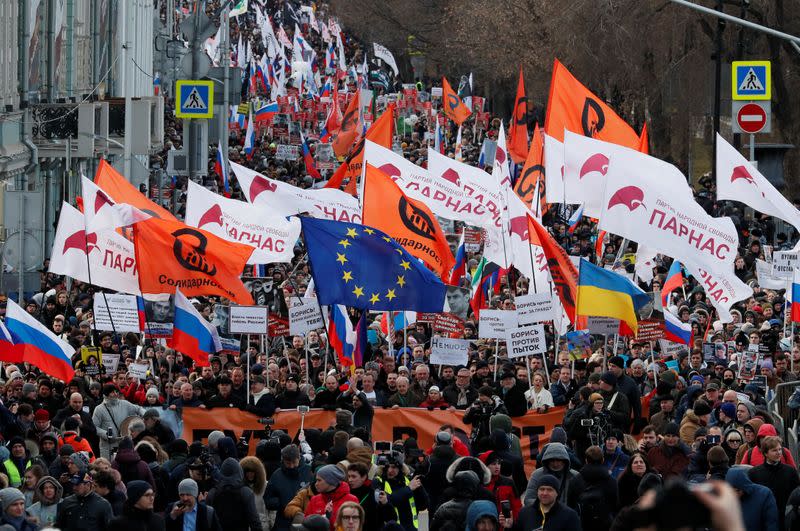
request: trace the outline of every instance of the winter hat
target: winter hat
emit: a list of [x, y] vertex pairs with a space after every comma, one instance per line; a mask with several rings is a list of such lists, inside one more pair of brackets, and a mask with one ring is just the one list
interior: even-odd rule
[[69, 444], [65, 444], [60, 448], [59, 452], [59, 456], [71, 456], [74, 452], [75, 454], [75, 450], [73, 446]]
[[498, 429], [499, 430], [494, 430], [491, 434], [491, 445], [493, 449], [499, 451], [508, 450], [510, 447], [510, 441], [507, 434], [503, 431]]
[[650, 490], [654, 488], [659, 488], [662, 484], [662, 480], [660, 476], [656, 473], [651, 472], [645, 474], [640, 481], [637, 492], [640, 497]]
[[194, 480], [190, 478], [186, 478], [179, 483], [178, 490], [178, 494], [187, 494], [192, 496], [197, 497], [199, 493], [199, 489], [198, 485]]
[[316, 475], [327, 483], [337, 489], [341, 482], [345, 480], [345, 475], [341, 468], [335, 465], [330, 464], [324, 466], [317, 470]]
[[330, 524], [327, 518], [321, 515], [308, 515], [303, 521], [301, 525], [303, 530], [310, 531], [328, 531], [330, 528]]
[[75, 431], [79, 428], [80, 424], [78, 420], [73, 417], [68, 417], [64, 420], [63, 427], [64, 431]]
[[352, 413], [347, 410], [340, 410], [335, 413], [336, 425], [347, 426], [352, 425]]
[[771, 360], [770, 359], [766, 359], [762, 361], [761, 366], [762, 369], [767, 369], [771, 371], [774, 370], [774, 366]]
[[593, 403], [596, 401], [600, 400], [604, 400], [601, 394], [596, 392], [590, 395], [589, 399], [589, 403]]
[[22, 389], [23, 396], [24, 395], [36, 391], [36, 385], [30, 382], [23, 384]]
[[703, 416], [711, 413], [711, 408], [705, 401], [699, 400], [694, 404], [694, 408], [693, 410], [695, 415], [699, 416]]
[[617, 378], [612, 372], [608, 371], [606, 371], [601, 375], [600, 380], [611, 386], [615, 386], [617, 383]]
[[216, 430], [211, 432], [208, 436], [208, 443], [209, 447], [216, 447], [220, 439], [226, 435], [222, 431]]
[[104, 397], [109, 395], [113, 392], [117, 392], [118, 390], [117, 386], [113, 384], [105, 384], [102, 389], [102, 393]]
[[70, 455], [70, 461], [75, 464], [78, 469], [78, 473], [82, 475], [86, 473], [89, 465], [89, 459], [87, 455], [83, 452], [76, 452]]
[[736, 407], [733, 403], [727, 402], [723, 402], [720, 407], [720, 411], [725, 414], [728, 418], [735, 419], [736, 417]]
[[558, 492], [561, 486], [559, 480], [554, 476], [550, 474], [545, 474], [540, 477], [538, 482], [537, 489], [543, 486], [547, 486], [554, 489]]
[[452, 441], [452, 437], [450, 433], [445, 431], [441, 431], [436, 434], [435, 439], [436, 444], [441, 445], [450, 445]]
[[20, 500], [24, 501], [24, 497], [23, 493], [19, 490], [15, 488], [5, 488], [0, 491], [0, 504], [4, 513], [12, 504]]
[[126, 484], [127, 490], [127, 501], [132, 506], [136, 504], [144, 495], [147, 491], [152, 489], [151, 485], [145, 481], [139, 480], [134, 480]]
[[607, 364], [609, 365], [613, 365], [619, 368], [624, 368], [625, 366], [625, 359], [618, 355], [612, 357], [608, 359]]
[[563, 443], [561, 444], [566, 444], [567, 440], [567, 434], [563, 427], [558, 426], [552, 429], [550, 440], [551, 443], [556, 442]]
[[147, 398], [151, 397], [158, 398], [159, 396], [159, 392], [157, 388], [153, 387], [152, 387], [147, 390], [146, 395]]
[[120, 441], [119, 446], [119, 450], [128, 449], [132, 450], [134, 447], [132, 439], [129, 437], [125, 437]]
[[[150, 408], [144, 413], [143, 418], [143, 419], [154, 418], [160, 418], [160, 414], [157, 408]], [[148, 394], [150, 394], [149, 392], [148, 390]]]
[[679, 436], [679, 427], [677, 423], [673, 422], [669, 422], [665, 427], [663, 433], [663, 435], [670, 435]]

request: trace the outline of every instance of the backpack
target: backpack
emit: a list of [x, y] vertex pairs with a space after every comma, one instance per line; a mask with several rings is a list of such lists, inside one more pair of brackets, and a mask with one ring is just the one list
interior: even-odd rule
[[578, 498], [578, 504], [583, 529], [606, 529], [610, 527], [611, 523], [610, 515], [604, 492], [599, 485], [592, 485], [581, 492]]

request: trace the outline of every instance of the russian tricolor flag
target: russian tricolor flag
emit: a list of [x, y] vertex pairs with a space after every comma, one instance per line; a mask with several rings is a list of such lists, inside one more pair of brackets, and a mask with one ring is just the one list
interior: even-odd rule
[[256, 122], [263, 122], [271, 120], [273, 116], [279, 113], [279, 107], [277, 102], [269, 102], [256, 109], [255, 113], [254, 118]]
[[791, 291], [792, 302], [791, 305], [791, 318], [792, 322], [800, 322], [800, 276], [798, 273], [800, 270], [794, 269]]
[[317, 180], [321, 180], [322, 179], [321, 175], [315, 166], [314, 161], [309, 148], [306, 140], [301, 132], [302, 149], [303, 157], [307, 174]]
[[146, 322], [146, 318], [144, 298], [141, 296], [136, 296], [137, 304], [137, 312], [139, 321], [139, 325], [140, 331], [145, 330]]
[[223, 150], [222, 152], [221, 142], [218, 141], [218, 148], [216, 156], [215, 165], [215, 171], [223, 181], [224, 191], [229, 194], [230, 191], [228, 169], [223, 156]]
[[319, 97], [322, 98], [331, 98], [332, 93], [331, 84], [331, 80], [329, 76], [320, 91]]
[[465, 237], [463, 231], [457, 248], [455, 258], [455, 263], [448, 284], [457, 286], [460, 285], [461, 279], [466, 276], [466, 262], [465, 257], [466, 253], [465, 248]]
[[584, 206], [582, 203], [579, 208], [572, 214], [568, 221], [568, 233], [573, 234], [579, 223], [582, 217], [584, 208]]
[[169, 347], [191, 357], [197, 366], [208, 366], [210, 357], [222, 349], [216, 327], [204, 319], [180, 290], [175, 291], [175, 307], [172, 337], [167, 342]]
[[249, 117], [244, 143], [244, 149], [246, 157], [249, 160], [253, 158], [254, 152], [255, 137], [255, 133], [252, 116], [252, 112]]
[[362, 365], [367, 342], [365, 311], [362, 315], [355, 330], [352, 325], [344, 305], [330, 305], [328, 331], [330, 344], [336, 353], [341, 364], [350, 368], [350, 373], [354, 375], [356, 367]]
[[26, 362], [39, 368], [46, 374], [67, 382], [75, 376], [71, 358], [75, 352], [71, 346], [57, 337], [42, 324], [9, 298], [7, 305], [5, 324], [0, 331], [0, 361], [6, 361], [16, 363]]
[[664, 283], [662, 287], [661, 297], [662, 299], [662, 306], [666, 308], [668, 305], [669, 294], [676, 289], [680, 288], [683, 284], [684, 280], [682, 273], [682, 268], [680, 263], [678, 260], [674, 260], [668, 272]]
[[692, 339], [692, 329], [690, 323], [682, 323], [678, 317], [665, 309], [664, 312], [665, 321], [664, 338], [672, 342], [691, 345]]
[[156, 72], [156, 73], [153, 79], [154, 95], [158, 96], [160, 92], [161, 83], [161, 79], [160, 72]]

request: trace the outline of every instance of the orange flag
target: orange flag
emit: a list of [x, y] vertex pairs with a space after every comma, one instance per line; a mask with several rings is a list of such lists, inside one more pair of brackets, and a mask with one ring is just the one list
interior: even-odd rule
[[514, 109], [508, 131], [507, 149], [513, 161], [518, 164], [526, 161], [526, 158], [529, 152], [528, 147], [527, 112], [527, 99], [525, 93], [525, 89], [522, 69], [520, 67], [519, 79], [518, 83]]
[[563, 143], [565, 129], [575, 133], [638, 150], [640, 145], [640, 139], [631, 126], [616, 114], [612, 108], [602, 101], [584, 86], [556, 59], [553, 68], [545, 127], [545, 133]]
[[541, 246], [545, 255], [553, 282], [567, 316], [575, 323], [578, 271], [563, 248], [558, 244], [541, 224], [528, 214], [529, 240], [531, 244]]
[[646, 122], [643, 126], [642, 131], [640, 137], [640, 144], [638, 150], [642, 153], [649, 154], [649, 137]]
[[[545, 179], [545, 167], [543, 163], [543, 138], [539, 129], [538, 125], [535, 125], [532, 139], [525, 163], [522, 171], [515, 184], [514, 189], [515, 193], [519, 196], [529, 209], [541, 216], [545, 214], [549, 206], [546, 202]], [[539, 199], [539, 205], [538, 207], [533, 203], [538, 195]]]
[[424, 203], [408, 198], [387, 174], [367, 163], [364, 176], [362, 217], [364, 225], [377, 228], [393, 238], [412, 255], [422, 260], [444, 280], [449, 278], [449, 274], [455, 262], [446, 238], [434, 215]]
[[109, 195], [111, 199], [118, 203], [127, 203], [157, 218], [168, 220], [176, 220], [176, 218], [168, 211], [147, 198], [132, 184], [123, 176], [112, 167], [106, 160], [101, 159], [95, 176], [94, 183]]
[[443, 109], [446, 116], [451, 119], [459, 125], [462, 125], [465, 120], [470, 116], [471, 112], [467, 106], [462, 101], [452, 88], [446, 78], [442, 77], [443, 99]]
[[238, 304], [253, 305], [252, 295], [245, 287], [240, 278], [245, 265], [253, 251], [253, 247], [239, 243], [230, 242], [203, 230], [192, 227], [178, 221], [151, 219], [134, 224], [134, 245], [141, 292], [147, 294], [174, 293], [177, 287], [187, 296], [214, 295], [225, 297]]
[[332, 142], [332, 145], [335, 155], [339, 157], [346, 155], [351, 148], [356, 142], [360, 135], [362, 122], [360, 111], [360, 91], [358, 89], [349, 103], [342, 120], [342, 123]]
[[[337, 170], [325, 186], [325, 188], [339, 188], [345, 179], [350, 178], [344, 190], [354, 196], [357, 196], [357, 180], [362, 172], [364, 139], [362, 138], [348, 156], [346, 160]], [[390, 104], [377, 120], [372, 124], [366, 134], [366, 138], [386, 148], [391, 150], [394, 131], [394, 114], [395, 104]]]

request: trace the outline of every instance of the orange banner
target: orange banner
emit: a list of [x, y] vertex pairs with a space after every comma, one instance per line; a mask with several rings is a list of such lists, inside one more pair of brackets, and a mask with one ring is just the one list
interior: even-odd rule
[[239, 278], [254, 248], [244, 244], [227, 241], [211, 233], [192, 227], [180, 222], [152, 218], [134, 225], [134, 246], [141, 290], [144, 294], [174, 293], [177, 287], [188, 297], [200, 295], [220, 295], [242, 305], [253, 305], [253, 298]]
[[[547, 211], [549, 206], [546, 201], [545, 178], [545, 169], [543, 157], [543, 138], [538, 126], [539, 125], [535, 125], [533, 135], [528, 153], [523, 169], [514, 186], [514, 191], [526, 205], [530, 210], [542, 217]], [[537, 195], [539, 198], [539, 206], [537, 207], [534, 202]]]
[[167, 210], [146, 198], [141, 192], [123, 176], [118, 172], [105, 160], [101, 159], [95, 176], [94, 183], [104, 191], [117, 203], [126, 203], [132, 205], [145, 212], [155, 217], [167, 220], [176, 220], [176, 218]]
[[531, 244], [541, 246], [546, 257], [555, 288], [558, 294], [565, 312], [572, 322], [575, 323], [576, 315], [578, 272], [565, 250], [560, 246], [540, 223], [528, 214], [529, 240]]
[[332, 141], [332, 145], [335, 155], [339, 157], [346, 155], [359, 138], [361, 127], [360, 102], [360, 91], [357, 90], [353, 96], [344, 114], [341, 127]]
[[442, 78], [443, 98], [443, 109], [446, 116], [451, 119], [459, 125], [462, 125], [465, 120], [470, 116], [471, 112], [455, 92], [450, 85], [446, 78]]
[[[465, 438], [471, 433], [471, 426], [463, 424], [463, 411], [456, 412], [411, 408], [394, 409], [376, 409], [373, 420], [372, 441], [391, 441], [412, 437], [416, 438], [421, 449], [432, 448], [434, 436], [443, 424], [451, 424]], [[183, 429], [182, 438], [188, 442], [206, 439], [213, 430], [220, 430], [237, 441], [242, 436], [249, 442], [250, 454], [254, 454], [258, 440], [267, 437], [263, 425], [258, 423], [258, 417], [250, 413], [228, 408], [218, 408], [211, 410], [192, 408], [185, 408], [183, 414]], [[535, 468], [535, 458], [540, 448], [548, 442], [553, 428], [561, 424], [564, 414], [564, 407], [557, 407], [544, 414], [531, 413], [512, 419], [513, 432], [519, 437], [527, 475], [531, 474]], [[294, 411], [277, 413], [274, 417], [275, 423], [271, 428], [284, 430], [294, 439], [300, 431], [300, 414]], [[305, 415], [304, 428], [328, 429], [335, 420], [335, 412], [314, 409]]]
[[508, 151], [513, 161], [518, 164], [525, 162], [528, 154], [527, 106], [527, 100], [526, 96], [522, 69], [520, 67], [519, 77], [514, 108], [508, 131], [509, 131], [507, 145]]

